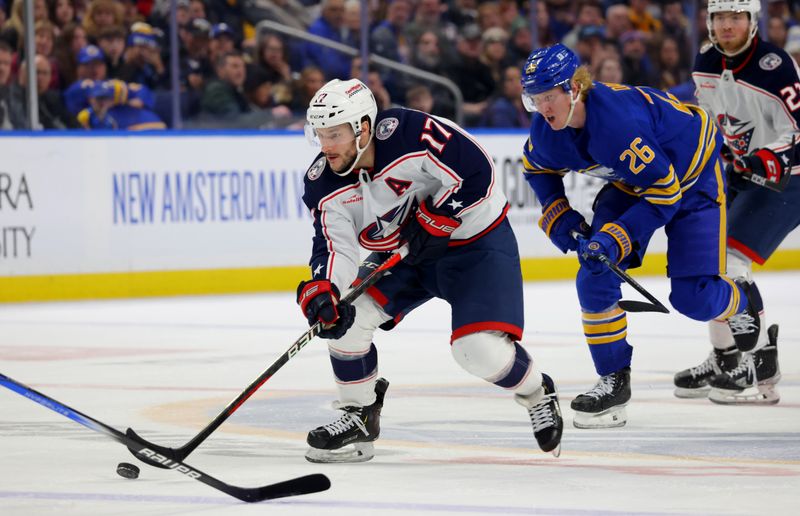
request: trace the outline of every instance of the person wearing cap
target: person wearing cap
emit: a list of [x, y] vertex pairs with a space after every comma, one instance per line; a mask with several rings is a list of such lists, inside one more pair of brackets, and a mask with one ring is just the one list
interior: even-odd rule
[[179, 34], [181, 43], [180, 54], [180, 71], [181, 79], [189, 89], [200, 91], [203, 87], [204, 83], [214, 76], [214, 71], [209, 58], [209, 50], [211, 30], [211, 24], [203, 18], [193, 18], [185, 25], [180, 27]]
[[212, 26], [210, 34], [209, 49], [209, 61], [215, 63], [218, 57], [226, 53], [236, 50], [235, 39], [235, 34], [232, 28], [227, 23], [219, 23]]
[[581, 28], [579, 32], [577, 41], [573, 49], [578, 55], [582, 62], [590, 63], [594, 63], [595, 59], [604, 54], [602, 47], [606, 40], [604, 27], [599, 25], [588, 25]]
[[70, 113], [75, 115], [88, 105], [89, 92], [96, 81], [104, 81], [107, 77], [107, 67], [104, 54], [100, 48], [94, 45], [87, 45], [78, 52], [77, 62], [76, 81], [71, 84], [64, 93], [65, 104]]
[[89, 99], [90, 105], [79, 113], [77, 117], [79, 123], [86, 129], [126, 130], [135, 131], [159, 129], [165, 129], [166, 125], [160, 120], [156, 114], [144, 107], [136, 107], [130, 103], [126, 104], [118, 103], [117, 98], [119, 94], [118, 81], [101, 81], [94, 84], [89, 93]]
[[503, 80], [504, 67], [508, 64], [507, 53], [508, 34], [502, 27], [492, 27], [482, 32], [481, 45], [480, 61], [489, 68], [496, 85], [500, 85]]
[[128, 37], [128, 44], [124, 57], [124, 63], [119, 73], [119, 78], [124, 81], [141, 84], [153, 90], [169, 87], [169, 79], [161, 55], [157, 39], [151, 27], [144, 23], [136, 23]]

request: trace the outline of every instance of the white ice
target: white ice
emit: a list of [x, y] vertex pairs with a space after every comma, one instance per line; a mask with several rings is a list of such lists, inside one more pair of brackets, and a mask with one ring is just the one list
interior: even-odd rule
[[[319, 471], [329, 476], [333, 487], [326, 492], [253, 504], [240, 502], [176, 472], [156, 469], [136, 461], [122, 445], [6, 389], [0, 389], [0, 516], [15, 515], [329, 515], [726, 514], [798, 514], [800, 498], [800, 273], [757, 273], [769, 321], [780, 323], [781, 402], [769, 407], [715, 405], [706, 400], [680, 400], [672, 396], [672, 374], [702, 361], [710, 350], [705, 326], [675, 314], [629, 314], [629, 340], [635, 347], [629, 422], [624, 428], [598, 431], [573, 429], [570, 399], [594, 385], [596, 377], [583, 336], [575, 293], [571, 282], [529, 283], [525, 291], [526, 334], [523, 343], [543, 370], [551, 374], [559, 387], [566, 426], [560, 459], [538, 452], [525, 411], [506, 392], [463, 372], [450, 357], [448, 306], [436, 300], [420, 308], [393, 331], [376, 334], [381, 374], [391, 381], [382, 417], [382, 433], [372, 462], [346, 465], [316, 465], [304, 461], [305, 435], [309, 429], [332, 421], [333, 380], [324, 342], [315, 340], [293, 358], [185, 461], [226, 482], [244, 486], [268, 484]], [[129, 425], [154, 442], [175, 447], [188, 441], [291, 345], [306, 327], [291, 294], [275, 294], [0, 306], [0, 372], [124, 432]], [[669, 297], [666, 279], [645, 277], [639, 280], [665, 303]], [[138, 463], [142, 472], [138, 480], [124, 480], [114, 472], [120, 461]], [[634, 291], [625, 291], [625, 298], [640, 299]]]

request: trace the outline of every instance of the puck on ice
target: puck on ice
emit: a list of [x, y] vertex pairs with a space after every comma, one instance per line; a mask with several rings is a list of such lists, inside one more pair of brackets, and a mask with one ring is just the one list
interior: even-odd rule
[[119, 475], [125, 478], [131, 479], [135, 479], [139, 477], [140, 470], [137, 466], [129, 463], [122, 462], [118, 464], [116, 471]]

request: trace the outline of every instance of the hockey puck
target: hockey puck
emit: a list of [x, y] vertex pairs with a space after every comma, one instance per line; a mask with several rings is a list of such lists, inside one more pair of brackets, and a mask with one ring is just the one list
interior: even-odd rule
[[119, 475], [125, 478], [130, 479], [136, 479], [139, 477], [140, 469], [135, 465], [128, 463], [123, 462], [118, 464], [116, 471]]

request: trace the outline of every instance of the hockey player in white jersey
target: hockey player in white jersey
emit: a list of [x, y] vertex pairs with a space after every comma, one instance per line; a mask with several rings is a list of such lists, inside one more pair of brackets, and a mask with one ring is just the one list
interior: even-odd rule
[[[563, 424], [555, 386], [550, 376], [541, 373], [520, 343], [523, 326], [522, 282], [517, 244], [506, 215], [509, 205], [497, 184], [492, 160], [474, 139], [453, 122], [415, 110], [391, 109], [379, 114], [372, 92], [359, 80], [330, 81], [314, 95], [307, 113], [307, 135], [322, 147], [306, 174], [303, 200], [311, 212], [315, 229], [310, 262], [312, 277], [298, 286], [298, 302], [310, 325], [320, 321], [326, 326], [319, 336], [326, 338], [338, 392], [336, 406], [344, 412], [340, 419], [309, 432], [307, 459], [314, 462], [357, 462], [371, 460], [380, 430], [379, 419], [388, 382], [378, 376], [378, 353], [372, 338], [377, 328], [391, 329], [409, 312], [435, 296], [452, 306], [450, 349], [456, 362], [469, 372], [512, 392], [516, 401], [527, 409], [539, 448], [558, 455]], [[382, 262], [381, 255], [407, 245], [408, 256], [351, 305], [340, 297], [369, 267], [358, 268], [361, 249], [372, 252], [367, 261]]]
[[[752, 262], [763, 264], [792, 230], [800, 224], [800, 168], [796, 148], [800, 135], [800, 80], [796, 63], [785, 51], [757, 37], [760, 0], [709, 0], [707, 22], [711, 44], [702, 48], [696, 59], [693, 76], [700, 105], [713, 114], [723, 133], [726, 145], [722, 156], [726, 159], [729, 185], [727, 258], [728, 275], [736, 280], [749, 282], [760, 312], [758, 321], [742, 313], [728, 325], [721, 321], [711, 321], [709, 331], [713, 349], [706, 362], [675, 374], [676, 397], [708, 397], [712, 401], [725, 404], [750, 403], [774, 404], [780, 400], [776, 385], [780, 377], [777, 349], [778, 326], [774, 324], [767, 329], [761, 299], [752, 277]], [[741, 345], [742, 340], [756, 343], [754, 347]]]

